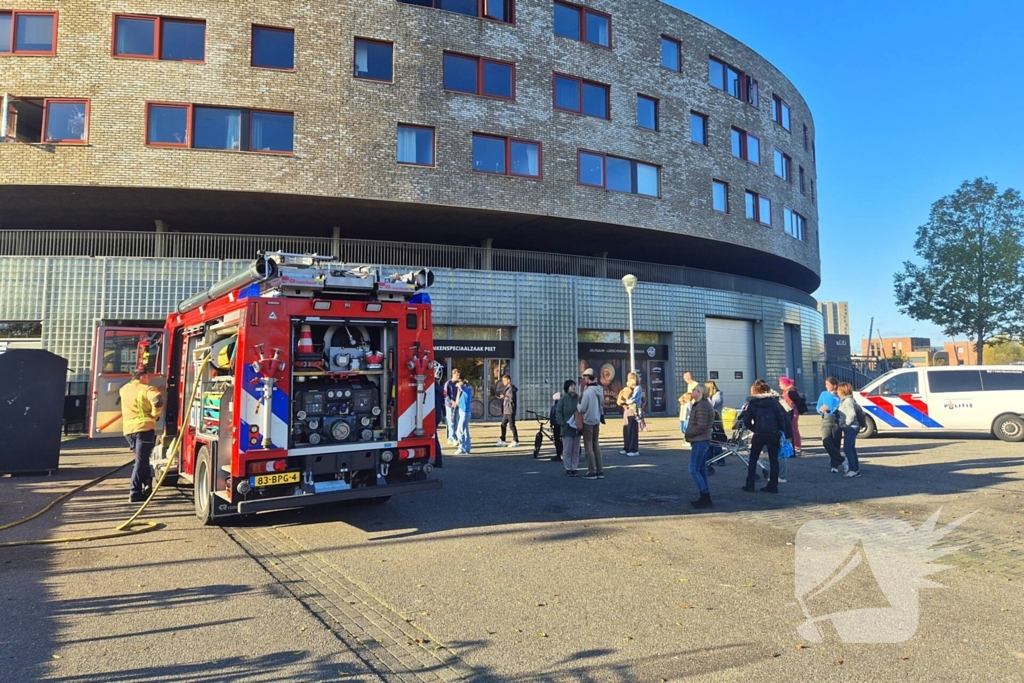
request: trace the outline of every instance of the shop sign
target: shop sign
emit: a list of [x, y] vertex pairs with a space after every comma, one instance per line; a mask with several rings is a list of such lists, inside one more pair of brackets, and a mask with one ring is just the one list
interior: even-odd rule
[[434, 356], [439, 357], [479, 357], [509, 359], [515, 358], [515, 343], [511, 341], [465, 340], [434, 340]]

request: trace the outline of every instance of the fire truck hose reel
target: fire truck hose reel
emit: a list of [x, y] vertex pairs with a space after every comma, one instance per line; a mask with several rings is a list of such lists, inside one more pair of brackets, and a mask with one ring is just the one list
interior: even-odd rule
[[[181, 443], [181, 435], [174, 441], [169, 454], [167, 463], [155, 484], [149, 497], [129, 519], [116, 527], [114, 531], [83, 536], [28, 540], [0, 543], [0, 548], [9, 547], [80, 542], [117, 538], [151, 531], [164, 527], [161, 522], [140, 522], [136, 521], [153, 499], [165, 480], [168, 472], [175, 463]], [[62, 495], [34, 514], [0, 527], [0, 532], [34, 520], [66, 500], [108, 478], [134, 462], [130, 461]], [[197, 371], [188, 406], [193, 405], [201, 384], [202, 374], [210, 360], [208, 353]]]

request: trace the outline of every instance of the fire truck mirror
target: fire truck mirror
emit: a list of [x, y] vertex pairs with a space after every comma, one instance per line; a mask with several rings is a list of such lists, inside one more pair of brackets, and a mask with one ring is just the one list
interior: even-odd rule
[[417, 315], [414, 313], [408, 313], [406, 316], [406, 328], [412, 330], [417, 329], [418, 324]]

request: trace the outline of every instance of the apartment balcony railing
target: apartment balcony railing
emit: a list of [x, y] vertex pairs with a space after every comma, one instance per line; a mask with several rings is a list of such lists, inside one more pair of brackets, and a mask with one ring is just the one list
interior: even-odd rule
[[259, 250], [281, 251], [330, 255], [343, 262], [392, 266], [504, 271], [612, 279], [617, 280], [631, 272], [642, 281], [714, 289], [775, 298], [813, 307], [817, 302], [809, 294], [787, 286], [746, 277], [680, 266], [593, 257], [513, 250], [335, 238], [220, 234], [105, 231], [0, 230], [0, 256], [51, 257], [98, 257], [239, 260], [252, 259]]

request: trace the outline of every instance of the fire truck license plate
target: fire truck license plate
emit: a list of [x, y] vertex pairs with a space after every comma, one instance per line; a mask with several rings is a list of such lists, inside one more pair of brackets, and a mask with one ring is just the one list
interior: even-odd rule
[[251, 477], [251, 485], [255, 487], [261, 487], [278, 485], [300, 483], [300, 471], [289, 472], [261, 475]]

